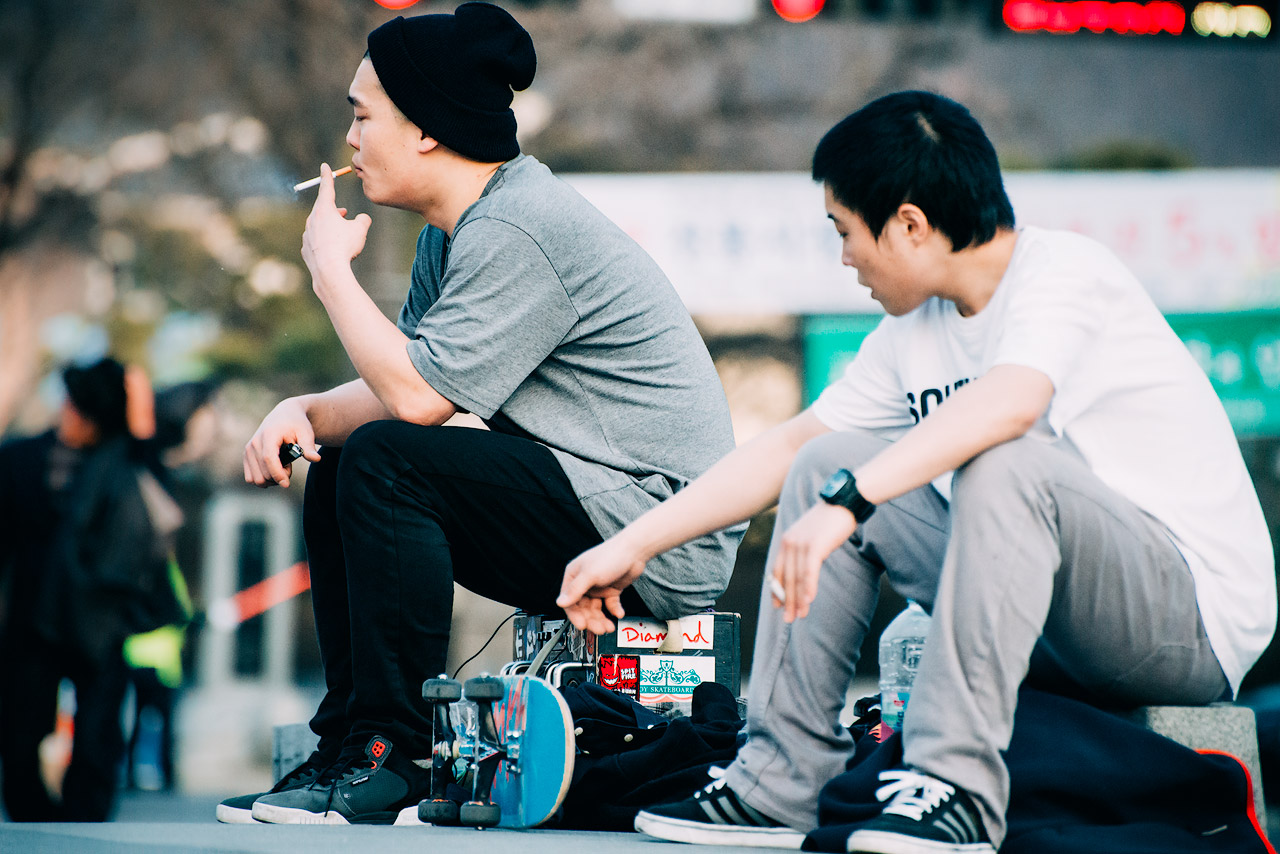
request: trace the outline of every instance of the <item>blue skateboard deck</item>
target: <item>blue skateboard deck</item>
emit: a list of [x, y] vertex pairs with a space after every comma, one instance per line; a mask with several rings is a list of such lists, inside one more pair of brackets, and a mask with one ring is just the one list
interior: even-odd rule
[[436, 712], [435, 752], [437, 773], [451, 777], [469, 791], [471, 798], [452, 809], [433, 785], [433, 799], [424, 800], [419, 808], [420, 819], [434, 823], [515, 828], [532, 828], [552, 818], [563, 802], [572, 776], [575, 748], [572, 717], [562, 696], [546, 680], [528, 675], [507, 675], [469, 680], [462, 690], [463, 701], [454, 700], [460, 686], [448, 679], [429, 680], [424, 685], [424, 698], [442, 708], [448, 702], [452, 708], [447, 722]]
[[537, 826], [553, 816], [563, 802], [572, 776], [575, 748], [572, 718], [563, 697], [547, 682], [541, 678], [521, 675], [501, 677], [505, 687], [504, 699], [493, 706], [498, 731], [509, 756], [499, 764], [494, 782], [492, 798], [502, 811], [499, 826], [520, 828]]

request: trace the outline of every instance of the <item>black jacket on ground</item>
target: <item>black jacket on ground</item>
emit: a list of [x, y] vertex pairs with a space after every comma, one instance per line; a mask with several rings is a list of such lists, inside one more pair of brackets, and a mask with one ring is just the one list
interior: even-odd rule
[[667, 719], [624, 696], [589, 682], [564, 692], [579, 733], [576, 740], [581, 753], [576, 757], [573, 778], [565, 803], [560, 827], [591, 830], [632, 831], [635, 816], [642, 808], [682, 800], [712, 781], [707, 771], [714, 766], [726, 767], [737, 755], [740, 731], [745, 723], [738, 718], [736, 700], [727, 687], [712, 682], [700, 684], [693, 692], [691, 717]]
[[[1118, 716], [1076, 701], [1023, 687], [1020, 693], [1012, 741], [1005, 755], [1013, 794], [1007, 813], [1008, 833], [1000, 854], [1078, 854], [1082, 852], [1130, 854], [1274, 854], [1256, 827], [1249, 776], [1239, 761], [1227, 755], [1198, 753]], [[901, 737], [895, 734], [863, 758], [821, 790], [819, 805], [820, 827], [808, 836], [804, 850], [845, 852], [848, 835], [865, 821], [878, 815], [882, 805], [875, 800], [879, 771], [902, 766]]]

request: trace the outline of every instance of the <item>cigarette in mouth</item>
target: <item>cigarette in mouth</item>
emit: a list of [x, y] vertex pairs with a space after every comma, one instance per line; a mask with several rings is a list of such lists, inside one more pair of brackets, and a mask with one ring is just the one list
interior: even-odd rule
[[[293, 188], [296, 193], [319, 185], [322, 179], [320, 176], [297, 184]], [[334, 178], [350, 173], [352, 169], [351, 165], [332, 172]]]

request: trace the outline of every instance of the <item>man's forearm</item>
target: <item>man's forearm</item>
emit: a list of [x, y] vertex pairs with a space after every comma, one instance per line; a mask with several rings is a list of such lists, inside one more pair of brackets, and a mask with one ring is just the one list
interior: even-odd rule
[[729, 453], [700, 477], [672, 497], [639, 518], [617, 536], [627, 540], [647, 558], [706, 534], [746, 520], [776, 504], [787, 473], [797, 453], [806, 442], [829, 430], [808, 410]]
[[1012, 365], [1002, 365], [991, 369], [986, 375], [954, 392], [948, 400], [897, 441], [855, 471], [859, 491], [868, 501], [878, 504], [894, 499], [962, 465], [985, 450], [1025, 434], [1048, 407], [1053, 395], [1053, 386], [1048, 377], [1035, 369]]
[[336, 446], [344, 444], [347, 438], [356, 428], [370, 421], [389, 419], [393, 416], [361, 378], [324, 392], [300, 396], [297, 401], [303, 408], [315, 434], [318, 444]]
[[315, 281], [315, 288], [350, 359], [369, 390], [384, 406], [390, 417], [419, 424], [440, 424], [454, 414], [457, 408], [426, 382], [411, 361], [407, 352], [408, 337], [384, 316], [356, 280], [347, 266], [328, 271]]

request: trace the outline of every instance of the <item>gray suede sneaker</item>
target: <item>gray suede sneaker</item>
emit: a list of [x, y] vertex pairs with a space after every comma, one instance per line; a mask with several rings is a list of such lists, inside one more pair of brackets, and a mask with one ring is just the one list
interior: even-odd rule
[[252, 817], [259, 822], [310, 824], [419, 824], [416, 805], [430, 792], [430, 772], [395, 750], [389, 740], [381, 736], [373, 736], [362, 750], [345, 749], [337, 761], [308, 785], [259, 797], [252, 805]]
[[269, 791], [232, 797], [221, 802], [217, 807], [215, 813], [217, 820], [224, 823], [256, 823], [251, 814], [252, 805], [259, 797], [305, 786], [316, 780], [320, 775], [336, 758], [332, 756], [322, 756], [317, 750], [305, 761], [281, 778]]

